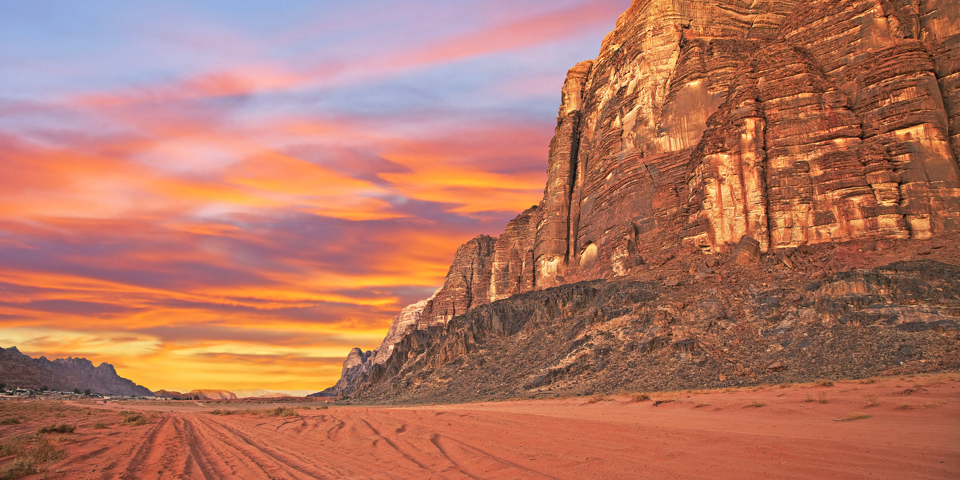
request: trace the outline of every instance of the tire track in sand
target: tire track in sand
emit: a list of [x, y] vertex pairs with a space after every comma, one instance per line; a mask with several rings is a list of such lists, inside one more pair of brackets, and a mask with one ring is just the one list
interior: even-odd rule
[[172, 424], [172, 418], [163, 415], [158, 422], [150, 431], [138, 446], [124, 469], [124, 473], [119, 478], [123, 480], [138, 478], [138, 471], [141, 471], [148, 466], [152, 467], [162, 463], [162, 458], [164, 454], [164, 449], [160, 442], [161, 438], [161, 434], [168, 435], [171, 430], [175, 431]]
[[283, 458], [266, 445], [252, 440], [237, 431], [211, 419], [195, 416], [193, 420], [204, 441], [210, 444], [217, 442], [223, 447], [231, 451], [231, 456], [244, 466], [262, 472], [254, 477], [242, 476], [246, 478], [283, 478], [306, 479], [324, 478], [322, 473], [315, 470], [316, 465], [300, 461], [295, 465], [287, 458]]

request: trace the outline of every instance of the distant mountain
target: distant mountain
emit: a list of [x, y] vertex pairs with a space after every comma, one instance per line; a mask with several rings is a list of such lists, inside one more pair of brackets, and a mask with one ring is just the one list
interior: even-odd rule
[[152, 393], [156, 396], [165, 398], [182, 399], [191, 399], [198, 397], [202, 400], [223, 400], [238, 399], [237, 395], [232, 392], [223, 390], [203, 389], [196, 389], [186, 393], [175, 391], [159, 390]]
[[234, 393], [240, 398], [270, 398], [287, 397], [304, 396], [310, 392], [298, 391], [275, 391], [260, 389], [245, 389], [243, 390], [235, 390]]
[[36, 360], [22, 353], [15, 347], [0, 348], [0, 381], [10, 387], [37, 388], [45, 386], [58, 391], [89, 390], [94, 393], [118, 395], [143, 396], [154, 396], [150, 390], [118, 375], [111, 364], [103, 363], [96, 367], [88, 359], [71, 357], [64, 359], [49, 360], [42, 356]]

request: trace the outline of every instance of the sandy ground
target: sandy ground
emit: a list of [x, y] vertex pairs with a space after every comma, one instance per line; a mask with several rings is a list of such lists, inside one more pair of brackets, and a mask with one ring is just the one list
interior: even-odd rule
[[[299, 410], [300, 416], [267, 417], [245, 414], [222, 416], [208, 413], [224, 405], [170, 402], [159, 405], [97, 405], [55, 420], [79, 424], [76, 433], [58, 439], [68, 456], [29, 478], [67, 479], [162, 478], [216, 479], [305, 478], [515, 478], [519, 479], [702, 478], [960, 478], [960, 375], [879, 379], [876, 383], [840, 382], [833, 386], [808, 385], [724, 391], [652, 394], [653, 401], [633, 402], [626, 396], [393, 408], [332, 407], [324, 410]], [[136, 426], [119, 425], [118, 410], [163, 410], [151, 424]], [[0, 438], [31, 432], [51, 418], [0, 427]], [[856, 411], [872, 417], [844, 422], [835, 420]], [[106, 429], [92, 429], [96, 421], [113, 423]], [[656, 400], [675, 400], [654, 406]]]

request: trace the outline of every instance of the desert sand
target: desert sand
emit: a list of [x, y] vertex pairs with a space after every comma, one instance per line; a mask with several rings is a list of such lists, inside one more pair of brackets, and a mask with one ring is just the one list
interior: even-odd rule
[[[273, 417], [251, 414], [213, 415], [212, 410], [231, 407], [225, 403], [164, 402], [160, 403], [81, 405], [60, 418], [42, 418], [0, 427], [0, 438], [29, 433], [50, 422], [71, 422], [79, 427], [74, 434], [57, 436], [58, 445], [66, 450], [66, 457], [48, 466], [45, 473], [25, 477], [56, 479], [383, 478], [451, 479], [468, 478], [568, 479], [653, 478], [960, 478], [960, 375], [940, 375], [878, 379], [875, 383], [839, 382], [831, 386], [806, 385], [650, 394], [651, 400], [617, 396], [392, 408], [331, 406], [317, 411], [317, 403], [303, 404], [298, 416]], [[156, 411], [151, 424], [132, 426], [121, 424], [120, 410]], [[855, 412], [871, 417], [838, 422]], [[235, 405], [244, 408], [270, 409], [273, 405]], [[107, 428], [93, 429], [95, 422], [107, 423]]]

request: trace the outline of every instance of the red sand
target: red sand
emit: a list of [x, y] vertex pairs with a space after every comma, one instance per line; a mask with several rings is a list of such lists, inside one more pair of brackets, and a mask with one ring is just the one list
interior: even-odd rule
[[[64, 444], [69, 457], [51, 466], [42, 478], [97, 479], [122, 478], [391, 478], [566, 478], [575, 479], [604, 478], [960, 478], [960, 383], [955, 376], [882, 379], [874, 384], [839, 382], [833, 387], [790, 386], [726, 392], [654, 394], [653, 400], [677, 400], [656, 406], [650, 401], [631, 404], [626, 396], [591, 403], [585, 398], [400, 408], [331, 407], [327, 410], [301, 410], [301, 417], [216, 416], [206, 413], [223, 405], [201, 406], [172, 401], [153, 407], [165, 411], [154, 424], [134, 427], [115, 425], [97, 431], [88, 427], [99, 418], [119, 419], [112, 411], [70, 419], [80, 423], [75, 439]], [[871, 418], [845, 422], [834, 421], [854, 411], [869, 414]], [[12, 428], [37, 428], [22, 426], [0, 427], [0, 438], [10, 434]], [[131, 409], [135, 407], [108, 405], [99, 408]], [[866, 406], [874, 395], [880, 405]], [[828, 403], [818, 402], [822, 393]]]

